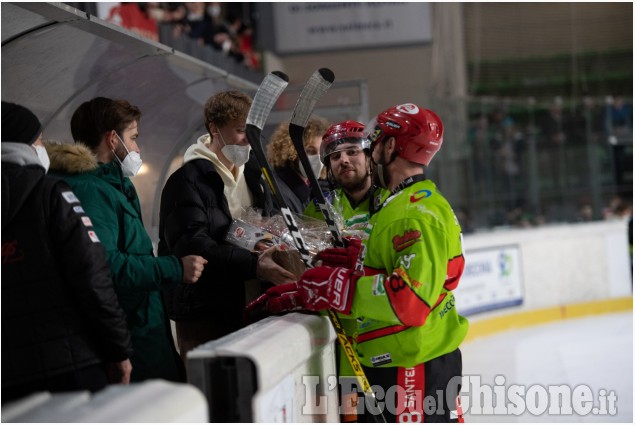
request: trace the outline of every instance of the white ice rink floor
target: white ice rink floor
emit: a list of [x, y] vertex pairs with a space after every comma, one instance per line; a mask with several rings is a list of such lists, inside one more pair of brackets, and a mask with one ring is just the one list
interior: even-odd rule
[[[469, 404], [474, 404], [471, 399], [480, 397], [482, 406], [490, 406], [495, 414], [483, 407], [481, 415], [473, 406], [467, 409], [465, 396], [462, 400], [466, 422], [626, 422], [633, 423], [633, 312], [597, 315], [577, 319], [571, 319], [538, 326], [505, 332], [471, 341], [462, 346], [464, 376], [470, 379]], [[557, 392], [549, 386], [564, 386]], [[565, 414], [553, 414], [560, 409]], [[548, 400], [559, 399], [559, 404]], [[570, 390], [572, 396], [565, 394]]]

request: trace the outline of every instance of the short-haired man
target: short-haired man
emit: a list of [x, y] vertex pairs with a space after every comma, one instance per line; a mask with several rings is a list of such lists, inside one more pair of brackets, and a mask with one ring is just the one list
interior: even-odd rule
[[104, 245], [113, 280], [120, 304], [126, 314], [131, 335], [133, 348], [131, 381], [136, 382], [148, 379], [164, 379], [177, 382], [186, 381], [183, 364], [174, 346], [170, 325], [165, 314], [161, 291], [181, 283], [194, 284], [199, 278], [206, 262], [202, 257], [193, 255], [176, 257], [172, 255], [154, 256], [151, 240], [143, 224], [139, 198], [130, 178], [138, 172], [142, 164], [138, 142], [141, 110], [126, 100], [98, 97], [80, 104], [71, 117], [71, 131], [75, 144], [48, 144], [47, 149], [51, 158], [51, 170], [61, 175], [80, 200], [95, 230], [94, 238]]

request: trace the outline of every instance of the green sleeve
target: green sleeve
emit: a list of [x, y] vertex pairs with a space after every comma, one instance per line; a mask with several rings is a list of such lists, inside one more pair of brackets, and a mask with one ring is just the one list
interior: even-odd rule
[[108, 263], [111, 269], [114, 283], [119, 290], [124, 289], [132, 291], [154, 291], [166, 289], [182, 281], [183, 270], [179, 259], [174, 256], [167, 256], [155, 257], [152, 251], [152, 244], [139, 217], [132, 207], [127, 207], [104, 188], [88, 188], [84, 185], [77, 185], [75, 191], [92, 222], [96, 233], [106, 250]]

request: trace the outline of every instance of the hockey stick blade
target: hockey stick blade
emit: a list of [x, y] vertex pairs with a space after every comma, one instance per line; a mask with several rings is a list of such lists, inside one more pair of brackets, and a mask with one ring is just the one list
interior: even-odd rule
[[262, 131], [267, 118], [275, 103], [280, 95], [288, 85], [288, 76], [280, 71], [273, 71], [264, 78], [255, 95], [247, 118], [247, 124], [255, 126]]
[[264, 177], [280, 207], [283, 218], [289, 230], [294, 243], [307, 267], [311, 267], [312, 263], [310, 253], [300, 233], [299, 228], [280, 190], [272, 170], [268, 162], [261, 140], [262, 133], [266, 120], [278, 98], [288, 84], [288, 77], [280, 71], [275, 71], [270, 73], [264, 78], [255, 95], [247, 117], [246, 134], [255, 156], [260, 165]]
[[310, 184], [312, 193], [317, 202], [319, 208], [322, 213], [333, 238], [336, 246], [344, 246], [340, 231], [335, 222], [328, 207], [327, 202], [321, 189], [318, 181], [311, 167], [310, 162], [304, 148], [304, 134], [305, 128], [317, 103], [330, 87], [334, 80], [334, 74], [329, 68], [321, 68], [314, 72], [304, 87], [296, 104], [289, 127], [289, 133], [300, 160]]

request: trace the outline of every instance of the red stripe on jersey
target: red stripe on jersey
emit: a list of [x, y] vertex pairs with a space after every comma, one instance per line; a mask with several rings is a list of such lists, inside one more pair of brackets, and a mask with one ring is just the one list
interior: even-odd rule
[[397, 317], [404, 325], [411, 326], [422, 326], [431, 310], [430, 306], [417, 294], [404, 278], [407, 278], [407, 274], [400, 269], [396, 269], [394, 273], [388, 277], [384, 284], [385, 289], [392, 307]]
[[449, 291], [456, 289], [459, 283], [460, 278], [464, 270], [465, 262], [463, 255], [454, 258], [449, 261], [447, 267], [447, 278], [443, 287]]
[[424, 407], [423, 403], [425, 398], [425, 367], [423, 363], [410, 368], [399, 367], [397, 373], [397, 406], [396, 410], [397, 422], [401, 423], [414, 422], [424, 423]]
[[[370, 340], [394, 334], [401, 332], [410, 328], [412, 326], [394, 325], [388, 327], [382, 328], [358, 335], [356, 339], [358, 343], [362, 343]], [[433, 308], [433, 309], [437, 307], [446, 297], [447, 293], [442, 293], [439, 297]]]
[[386, 270], [384, 269], [378, 269], [370, 267], [364, 266], [364, 275], [367, 276], [373, 276], [379, 274], [386, 274]]
[[393, 334], [395, 334], [410, 328], [410, 326], [395, 325], [375, 330], [359, 335], [358, 335], [356, 339], [358, 343], [362, 343], [370, 340], [382, 337]]

